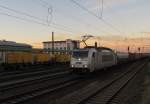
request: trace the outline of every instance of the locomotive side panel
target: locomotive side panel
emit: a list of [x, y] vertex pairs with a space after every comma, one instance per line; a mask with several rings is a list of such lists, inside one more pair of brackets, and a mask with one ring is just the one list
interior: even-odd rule
[[5, 63], [5, 52], [1, 51], [0, 52], [0, 64]]
[[117, 61], [116, 56], [114, 52], [109, 50], [102, 50], [102, 62], [103, 68], [108, 67], [115, 65], [116, 65]]

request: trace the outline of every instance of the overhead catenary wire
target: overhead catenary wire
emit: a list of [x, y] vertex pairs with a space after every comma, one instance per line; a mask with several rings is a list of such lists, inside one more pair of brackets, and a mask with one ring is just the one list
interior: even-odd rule
[[[68, 15], [72, 17], [70, 18], [74, 20], [81, 24], [82, 23], [84, 23], [85, 26], [89, 28], [89, 26], [92, 27], [96, 32], [97, 30], [98, 35], [99, 33], [103, 32], [109, 34], [111, 34], [107, 31], [108, 32], [104, 31], [98, 31], [98, 30], [102, 29], [100, 28], [99, 28], [90, 24], [83, 21], [78, 18], [74, 18], [74, 16], [71, 16], [71, 14]], [[36, 1], [40, 1], [41, 2], [40, 5], [45, 8], [48, 8], [48, 6], [52, 6], [50, 3], [44, 0], [32, 0], [35, 1], [38, 3], [40, 3]], [[103, 14], [103, 12], [102, 14], [103, 10], [99, 10], [101, 11], [100, 15]], [[60, 14], [64, 15], [64, 14], [60, 12], [59, 14]], [[103, 7], [102, 5], [100, 9], [104, 8]], [[100, 4], [101, 4], [101, 3], [100, 2]], [[65, 15], [65, 16], [66, 16], [67, 15]], [[76, 19], [77, 20], [75, 20], [75, 19]]]
[[41, 19], [35, 16], [33, 16], [24, 12], [19, 11], [5, 6], [1, 5], [0, 6], [1, 8], [6, 9], [13, 12], [23, 15], [33, 18], [38, 20], [42, 20], [43, 22], [43, 19]]
[[104, 10], [103, 5], [104, 1], [102, 0], [97, 0], [97, 5], [98, 3], [97, 9], [98, 13], [97, 13], [100, 18], [103, 18], [103, 8]]
[[[41, 6], [46, 8], [51, 7], [53, 6], [48, 2], [44, 0], [38, 0], [38, 1], [42, 2], [40, 4]], [[82, 22], [82, 23], [84, 22], [78, 19], [76, 21], [80, 23]], [[99, 29], [97, 28], [92, 27], [96, 30], [94, 31], [97, 31]], [[75, 20], [73, 19], [74, 17], [74, 16], [68, 15], [71, 16], [71, 19]], [[90, 26], [91, 28], [91, 25], [86, 23], [88, 26], [89, 27]], [[33, 0], [36, 1], [37, 1], [37, 0]], [[52, 10], [53, 10], [53, 9], [52, 8]], [[62, 14], [62, 13], [61, 12], [61, 14]], [[63, 15], [64, 15], [64, 14], [63, 13]], [[52, 14], [52, 16], [53, 16], [53, 15]], [[66, 15], [65, 14], [65, 16], [66, 16]], [[47, 19], [47, 21], [48, 21], [48, 20]], [[85, 25], [85, 22], [84, 23]]]
[[[100, 0], [100, 4], [99, 5], [100, 6], [100, 10], [99, 11], [101, 12], [99, 13], [100, 15], [97, 15], [96, 14], [88, 10], [87, 8], [86, 10], [88, 10], [88, 12], [92, 13], [92, 15], [94, 15], [97, 16], [97, 18], [101, 18], [102, 19], [103, 16], [103, 3], [105, 2], [103, 0]], [[48, 4], [49, 5], [49, 3], [44, 0], [39, 0], [39, 1], [42, 1], [43, 3], [42, 4], [43, 7], [45, 5], [46, 9]], [[114, 26], [108, 23], [107, 21], [103, 20], [103, 22], [105, 22], [105, 24], [109, 25], [109, 27], [113, 28], [114, 30], [116, 30], [119, 31], [121, 33], [120, 31], [116, 29], [114, 29]], [[99, 30], [99, 28], [95, 28], [95, 30]], [[44, 1], [44, 2], [43, 2]]]
[[[29, 17], [36, 20], [33, 20], [34, 22], [35, 24], [35, 22], [39, 24], [40, 22], [40, 24], [44, 24], [46, 27], [47, 23], [46, 25], [46, 20], [40, 18], [29, 14], [27, 13], [16, 10], [2, 5], [0, 5], [1, 8], [11, 11], [15, 13], [23, 15]], [[52, 27], [52, 25], [64, 30], [71, 31], [72, 29], [67, 27], [63, 25], [57, 24], [52, 22], [52, 23], [48, 25], [51, 27]], [[20, 18], [18, 16], [11, 15], [13, 16], [11, 17], [15, 17]], [[32, 20], [29, 19], [23, 18], [24, 19], [32, 21]], [[11, 14], [9, 14], [5, 13], [7, 16]], [[2, 13], [3, 15], [5, 14], [3, 13]], [[22, 18], [21, 16], [20, 19], [21, 18]], [[74, 33], [76, 33], [75, 31]]]
[[[53, 6], [47, 2], [43, 0], [38, 0], [39, 1], [41, 2], [40, 5], [45, 8], [47, 9], [47, 14], [48, 12], [47, 17], [47, 21], [48, 25], [51, 24], [53, 17]], [[37, 0], [33, 0], [36, 1], [37, 1]]]
[[48, 27], [50, 27], [54, 28], [58, 30], [62, 30], [71, 34], [75, 34], [76, 33], [69, 30], [64, 29], [59, 27], [48, 25], [46, 23], [38, 22], [40, 21], [31, 20], [26, 18], [20, 17], [6, 13], [0, 12], [0, 15], [3, 15], [14, 18], [25, 21], [34, 23]]
[[[29, 14], [24, 12], [13, 9], [6, 6], [0, 5], [1, 8], [11, 11], [15, 13], [19, 14], [32, 18], [38, 20], [38, 24], [40, 20], [40, 24], [42, 24], [46, 25], [45, 21], [46, 23], [46, 20], [40, 18]], [[60, 25], [62, 24], [57, 24], [52, 22], [51, 25], [51, 26], [54, 25], [62, 29], [63, 27], [63, 30], [67, 30], [68, 31], [69, 30], [70, 31], [73, 29], [66, 27], [68, 26]], [[95, 27], [95, 30], [97, 30], [99, 29]], [[78, 33], [76, 32], [75, 32], [76, 34]], [[10, 15], [10, 14], [9, 13], [9, 15]], [[14, 17], [14, 16], [13, 15], [13, 17]], [[35, 21], [36, 20], [34, 20], [34, 21]], [[81, 22], [82, 22], [82, 21], [81, 20]], [[80, 31], [80, 33], [81, 33], [81, 32]]]
[[[38, 20], [42, 22], [45, 22], [47, 20], [44, 20], [38, 17], [31, 15], [27, 13], [16, 10], [2, 5], [0, 5], [1, 8], [6, 9], [8, 10], [16, 13], [19, 14], [32, 18]], [[57, 25], [56, 23], [55, 25]]]
[[105, 1], [101, 0], [101, 18], [103, 18], [103, 10], [104, 6], [103, 8], [104, 2]]
[[[52, 23], [53, 15], [53, 9], [52, 5], [47, 2], [43, 0], [38, 0], [44, 4], [42, 6], [47, 8], [48, 15], [47, 16], [47, 21], [48, 25]], [[49, 18], [50, 18], [50, 19], [49, 20]]]
[[125, 34], [111, 24], [105, 20], [94, 13], [92, 12], [88, 9], [80, 4], [74, 0], [70, 0], [71, 2], [75, 4], [82, 9], [90, 14], [94, 16], [105, 24], [110, 27], [116, 31], [117, 31], [122, 34]]
[[[6, 9], [10, 11], [12, 11], [19, 14], [24, 15], [28, 17], [30, 17], [37, 20], [39, 20], [38, 23], [40, 20], [40, 23], [44, 24], [42, 23], [43, 21], [45, 26], [46, 24], [45, 25], [46, 20], [44, 20], [38, 17], [31, 15], [27, 13], [16, 10], [10, 8], [2, 5], [0, 5], [0, 7]], [[66, 31], [70, 30], [68, 31], [73, 30], [63, 25], [58, 24], [54, 23], [51, 23], [51, 25], [54, 25], [62, 29], [63, 27], [63, 30], [68, 30]], [[42, 6], [45, 6], [49, 4], [46, 2], [42, 4], [44, 5]], [[95, 30], [99, 30], [98, 26], [96, 29], [95, 27]], [[39, 1], [43, 1], [45, 0], [41, 0]], [[36, 20], [34, 20], [34, 21], [35, 21]]]

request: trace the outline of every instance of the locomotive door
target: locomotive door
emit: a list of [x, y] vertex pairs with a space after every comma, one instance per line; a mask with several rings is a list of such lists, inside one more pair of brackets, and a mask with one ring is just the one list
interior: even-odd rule
[[91, 66], [91, 71], [94, 71], [95, 69], [96, 61], [95, 57], [96, 59], [95, 55], [96, 56], [94, 51], [92, 55]]

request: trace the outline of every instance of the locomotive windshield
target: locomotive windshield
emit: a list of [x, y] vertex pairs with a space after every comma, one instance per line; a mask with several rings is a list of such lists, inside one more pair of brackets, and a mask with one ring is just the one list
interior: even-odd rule
[[88, 51], [74, 51], [72, 56], [74, 57], [72, 58], [84, 58], [88, 57]]

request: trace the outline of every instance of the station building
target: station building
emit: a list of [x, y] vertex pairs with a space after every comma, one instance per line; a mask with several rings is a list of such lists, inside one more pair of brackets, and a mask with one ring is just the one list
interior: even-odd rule
[[[54, 41], [54, 51], [57, 52], [68, 52], [73, 50], [74, 49], [80, 48], [80, 41], [79, 40], [75, 40], [67, 39], [63, 41]], [[44, 43], [43, 41], [43, 46], [44, 50], [46, 50], [48, 52], [52, 51], [52, 41], [45, 41]]]

